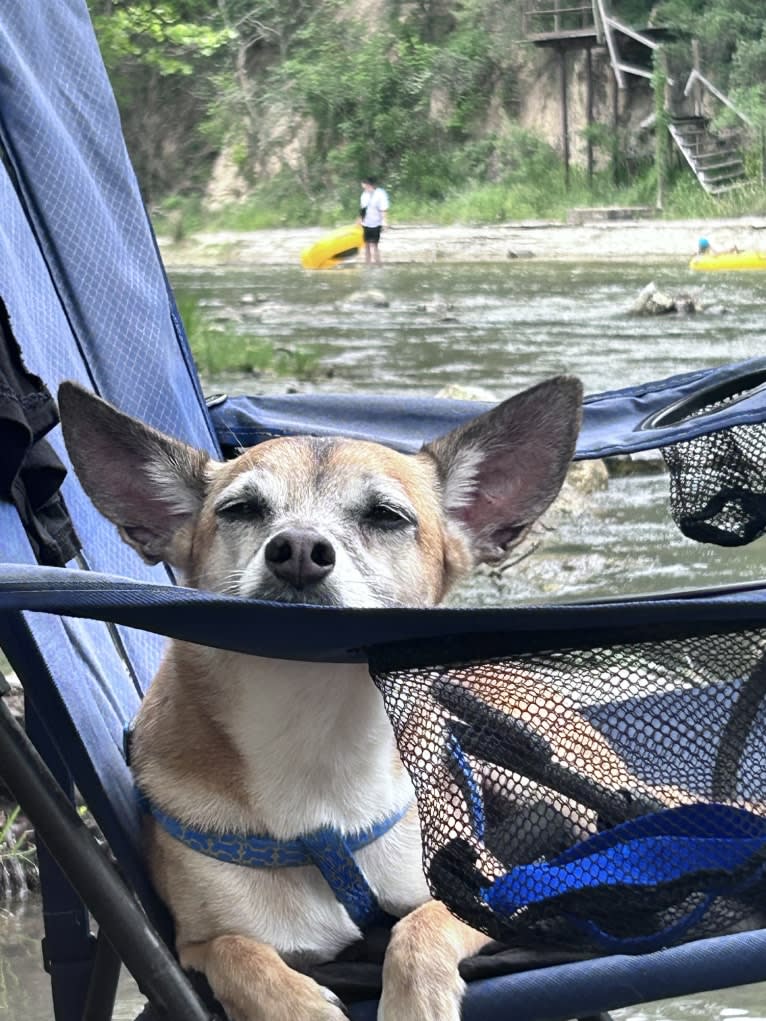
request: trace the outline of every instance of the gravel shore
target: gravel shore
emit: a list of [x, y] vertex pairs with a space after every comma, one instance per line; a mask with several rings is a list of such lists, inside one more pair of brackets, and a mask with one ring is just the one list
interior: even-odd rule
[[[530, 221], [478, 226], [440, 226], [395, 224], [382, 236], [381, 252], [386, 263], [511, 261], [528, 259], [575, 262], [621, 261], [655, 263], [661, 261], [688, 261], [695, 252], [698, 237], [705, 236], [718, 248], [766, 249], [766, 218], [757, 216], [718, 220], [608, 219], [608, 211], [579, 212], [580, 223]], [[295, 228], [239, 232], [234, 231], [200, 232], [176, 243], [160, 236], [160, 246], [165, 264], [171, 268], [212, 265], [298, 265], [301, 251], [327, 233], [329, 228]]]

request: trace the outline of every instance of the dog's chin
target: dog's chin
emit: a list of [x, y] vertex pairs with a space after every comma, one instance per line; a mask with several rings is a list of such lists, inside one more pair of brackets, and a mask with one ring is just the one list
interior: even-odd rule
[[288, 584], [276, 583], [256, 585], [241, 594], [247, 597], [266, 601], [290, 604], [297, 604], [340, 607], [345, 605], [335, 587], [324, 584], [315, 585], [299, 589]]

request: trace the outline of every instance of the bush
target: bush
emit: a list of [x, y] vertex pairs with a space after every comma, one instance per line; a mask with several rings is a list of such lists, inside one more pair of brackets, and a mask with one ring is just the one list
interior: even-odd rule
[[181, 292], [177, 298], [178, 308], [198, 370], [203, 377], [214, 378], [225, 373], [237, 373], [261, 375], [289, 376], [304, 380], [315, 379], [319, 366], [319, 356], [310, 348], [276, 349], [269, 340], [250, 334], [239, 332], [224, 324], [215, 323], [205, 311], [196, 295]]

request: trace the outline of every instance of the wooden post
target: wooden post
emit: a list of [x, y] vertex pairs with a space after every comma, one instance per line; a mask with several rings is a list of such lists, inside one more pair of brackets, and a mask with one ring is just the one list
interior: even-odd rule
[[[704, 115], [703, 104], [703, 93], [699, 80], [695, 80], [692, 89], [692, 112], [695, 117], [700, 117]], [[691, 44], [692, 54], [692, 66], [695, 71], [701, 74], [701, 66], [700, 47], [699, 40], [693, 39]]]
[[586, 149], [588, 184], [589, 188], [592, 189], [593, 183], [594, 160], [592, 130], [593, 124], [593, 83], [592, 50], [590, 46], [586, 47], [586, 66], [587, 70], [586, 93], [586, 119], [587, 117]]
[[654, 51], [654, 69], [652, 82], [654, 91], [655, 115], [655, 159], [657, 182], [657, 190], [656, 203], [658, 210], [663, 208], [668, 161], [668, 102], [667, 91], [668, 85], [667, 58], [661, 47]]
[[568, 108], [567, 71], [566, 50], [565, 46], [559, 46], [561, 105], [561, 125], [564, 167], [564, 179], [565, 187], [568, 191], [570, 184], [570, 160], [569, 137]]
[[612, 149], [611, 158], [612, 180], [616, 186], [619, 182], [619, 170], [618, 165], [619, 143], [619, 95], [620, 93], [619, 84], [616, 72], [612, 74]]

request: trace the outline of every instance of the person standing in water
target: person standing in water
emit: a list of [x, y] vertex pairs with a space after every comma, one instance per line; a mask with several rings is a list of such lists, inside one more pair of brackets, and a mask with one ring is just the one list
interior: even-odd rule
[[388, 226], [387, 214], [389, 207], [389, 200], [386, 191], [380, 186], [374, 177], [365, 177], [362, 182], [362, 192], [360, 200], [360, 214], [358, 220], [363, 229], [365, 249], [365, 263], [370, 264], [381, 265], [379, 242], [382, 229]]

